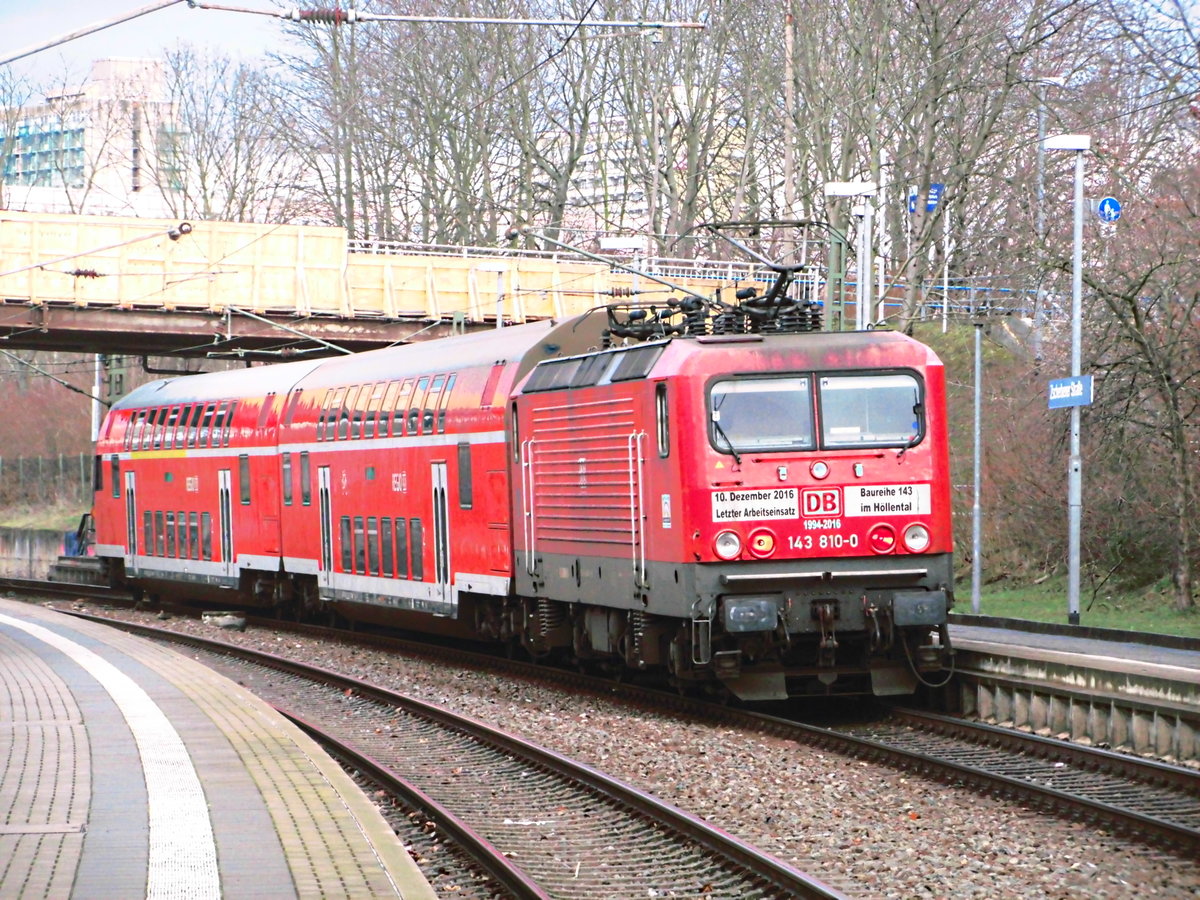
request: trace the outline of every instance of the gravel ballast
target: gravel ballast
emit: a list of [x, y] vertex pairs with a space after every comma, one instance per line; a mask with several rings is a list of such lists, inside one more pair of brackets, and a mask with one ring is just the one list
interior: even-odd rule
[[262, 629], [231, 632], [180, 617], [160, 622], [153, 614], [111, 610], [100, 613], [245, 645], [338, 671], [466, 714], [578, 759], [706, 819], [783, 860], [859, 897], [914, 898], [1093, 898], [1200, 897], [1200, 863], [1135, 845], [1086, 825], [1052, 818], [1013, 802], [925, 780], [921, 777], [777, 738], [691, 721], [592, 694], [580, 695], [486, 671], [456, 669], [442, 663]]

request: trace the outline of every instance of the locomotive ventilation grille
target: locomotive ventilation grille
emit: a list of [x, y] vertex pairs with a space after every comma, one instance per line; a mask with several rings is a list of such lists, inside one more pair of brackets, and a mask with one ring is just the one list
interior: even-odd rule
[[533, 411], [533, 428], [538, 437], [532, 444], [530, 458], [533, 520], [540, 543], [575, 542], [628, 546], [637, 540], [640, 527], [640, 503], [641, 442], [637, 439], [633, 403], [630, 398], [617, 398], [587, 403], [540, 408]]

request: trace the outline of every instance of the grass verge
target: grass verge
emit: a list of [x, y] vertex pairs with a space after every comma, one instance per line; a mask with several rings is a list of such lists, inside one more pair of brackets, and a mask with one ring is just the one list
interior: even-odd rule
[[[1138, 591], [1124, 592], [1102, 589], [1095, 593], [1086, 584], [1080, 589], [1080, 625], [1200, 638], [1200, 606], [1181, 612], [1173, 606], [1169, 584], [1160, 583]], [[1066, 577], [1055, 577], [1038, 584], [1017, 584], [1005, 582], [984, 586], [981, 590], [979, 614], [983, 615], [1064, 624], [1069, 620]], [[972, 614], [970, 580], [957, 585], [954, 613]]]

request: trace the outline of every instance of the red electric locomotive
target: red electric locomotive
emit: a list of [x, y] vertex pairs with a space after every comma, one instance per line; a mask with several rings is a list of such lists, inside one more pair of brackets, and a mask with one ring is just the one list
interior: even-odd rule
[[539, 323], [337, 358], [159, 381], [139, 388], [111, 409], [97, 446], [96, 547], [116, 583], [303, 613], [335, 611], [347, 619], [523, 645], [530, 653], [666, 673], [681, 686], [722, 685], [739, 698], [759, 700], [825, 694], [912, 692], [922, 672], [941, 668], [949, 651], [944, 622], [952, 600], [951, 515], [942, 365], [927, 347], [896, 332], [814, 332], [810, 312], [776, 291], [712, 310], [697, 298], [656, 310], [614, 307], [558, 323]]

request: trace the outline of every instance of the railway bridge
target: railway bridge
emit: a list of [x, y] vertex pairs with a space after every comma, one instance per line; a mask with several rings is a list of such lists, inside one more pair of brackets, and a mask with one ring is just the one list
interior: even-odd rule
[[[679, 294], [662, 285], [576, 254], [495, 248], [458, 248], [410, 244], [349, 241], [343, 228], [0, 212], [0, 347], [112, 354], [286, 359], [438, 338], [451, 333], [576, 314], [624, 295], [663, 300]], [[741, 262], [704, 263], [651, 259], [639, 262], [643, 268], [707, 296], [720, 287], [734, 288], [759, 278], [752, 266]]]

